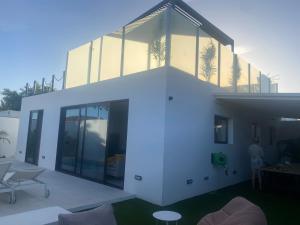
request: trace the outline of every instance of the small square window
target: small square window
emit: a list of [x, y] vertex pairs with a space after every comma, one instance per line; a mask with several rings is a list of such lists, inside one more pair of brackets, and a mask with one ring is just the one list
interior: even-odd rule
[[223, 117], [219, 116], [215, 116], [214, 133], [214, 139], [215, 143], [226, 144], [228, 144], [228, 118]]

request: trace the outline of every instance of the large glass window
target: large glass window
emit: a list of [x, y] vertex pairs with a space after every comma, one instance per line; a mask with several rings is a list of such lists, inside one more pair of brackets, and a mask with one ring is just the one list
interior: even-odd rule
[[87, 84], [88, 80], [89, 66], [90, 51], [91, 43], [87, 43], [87, 44], [81, 46], [73, 50], [69, 51], [68, 56], [68, 61], [66, 75], [66, 88], [70, 88], [82, 85]]
[[61, 122], [61, 126], [59, 138], [59, 150], [57, 156], [57, 161], [56, 168], [60, 171], [72, 174], [103, 183], [109, 184], [121, 188], [123, 187], [125, 168], [126, 145], [127, 133], [128, 109], [128, 101], [116, 101], [104, 103], [92, 104], [67, 108], [62, 109]]
[[231, 50], [231, 46], [227, 46], [221, 45], [221, 58], [220, 67], [221, 65], [220, 72], [220, 87], [223, 88], [228, 91], [232, 92], [234, 87], [233, 70], [233, 59], [234, 55]]
[[196, 44], [197, 28], [193, 24], [193, 23], [180, 14], [174, 10], [171, 10], [170, 29], [171, 36], [170, 61], [171, 66], [172, 66], [189, 74], [195, 75], [196, 62]]
[[236, 82], [237, 88], [237, 92], [246, 93], [250, 92], [249, 91], [249, 76], [248, 63], [240, 57], [236, 56], [234, 58], [233, 72]]
[[204, 31], [200, 30], [199, 37], [199, 58], [198, 75], [199, 79], [209, 82], [213, 84], [218, 85], [218, 41], [213, 38], [206, 33]]
[[124, 60], [124, 75], [127, 75], [160, 67], [165, 65], [165, 49], [166, 45], [165, 32], [165, 12], [159, 12], [161, 13], [151, 15], [141, 20], [137, 21], [125, 27], [125, 33]]
[[122, 41], [122, 31], [118, 32], [112, 33], [108, 35], [103, 36], [102, 39], [102, 48], [101, 61], [100, 70], [101, 68], [100, 77], [100, 81], [115, 78], [120, 76], [121, 61]]
[[86, 112], [86, 118], [85, 122], [86, 122], [84, 146], [84, 152], [82, 158], [83, 158], [82, 163], [82, 170], [81, 172], [82, 176], [90, 178], [99, 181], [103, 181], [104, 177], [105, 157], [106, 144], [107, 138], [108, 118], [109, 110], [109, 106], [104, 104], [96, 105], [88, 106]]
[[214, 127], [214, 137], [215, 143], [219, 143], [226, 144], [228, 143], [228, 118], [223, 117], [219, 116], [215, 116]]
[[250, 71], [251, 71], [250, 76], [250, 92], [253, 93], [260, 93], [260, 71], [254, 67], [252, 65]]

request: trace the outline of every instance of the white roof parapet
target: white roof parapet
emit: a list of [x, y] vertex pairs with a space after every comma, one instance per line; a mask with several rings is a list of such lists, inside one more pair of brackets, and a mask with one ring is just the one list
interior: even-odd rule
[[0, 111], [0, 117], [5, 117], [14, 118], [18, 118], [20, 117], [20, 113], [21, 112], [12, 110], [9, 110], [5, 111]]

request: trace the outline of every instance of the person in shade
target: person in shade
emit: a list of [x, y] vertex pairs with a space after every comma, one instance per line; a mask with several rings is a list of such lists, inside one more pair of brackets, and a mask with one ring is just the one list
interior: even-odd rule
[[253, 189], [255, 189], [255, 185], [256, 175], [258, 179], [259, 189], [260, 190], [262, 190], [262, 185], [261, 168], [262, 168], [264, 164], [263, 161], [264, 153], [263, 149], [259, 144], [259, 139], [254, 137], [253, 142], [249, 147], [248, 150], [250, 157], [252, 173], [252, 185]]

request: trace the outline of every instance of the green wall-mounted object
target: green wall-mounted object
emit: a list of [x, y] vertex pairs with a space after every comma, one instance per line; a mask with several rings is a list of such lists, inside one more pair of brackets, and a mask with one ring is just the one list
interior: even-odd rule
[[223, 152], [220, 152], [216, 153], [212, 153], [211, 156], [211, 163], [215, 166], [221, 167], [225, 167], [227, 164], [227, 157]]

